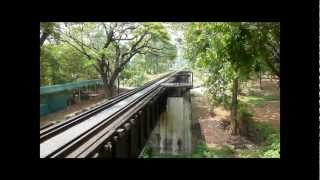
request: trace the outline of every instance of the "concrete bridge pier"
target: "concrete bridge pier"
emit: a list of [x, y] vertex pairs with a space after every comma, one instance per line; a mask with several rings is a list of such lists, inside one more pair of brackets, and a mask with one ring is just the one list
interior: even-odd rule
[[193, 85], [193, 79], [192, 72], [182, 72], [170, 80], [167, 83], [163, 83], [160, 85], [166, 88], [165, 95], [165, 105], [160, 105], [166, 109], [160, 114], [159, 121], [156, 125], [149, 138], [145, 149], [148, 148], [148, 152], [151, 153], [151, 157], [156, 157], [158, 156], [163, 157], [178, 156], [187, 157], [191, 155], [191, 101], [190, 90]]
[[175, 156], [188, 157], [191, 153], [191, 99], [190, 95], [189, 88], [185, 87], [173, 87], [167, 89], [166, 108], [164, 112], [160, 114], [159, 121], [151, 134], [147, 143], [147, 147], [152, 148], [152, 156], [155, 157], [159, 156], [166, 157]]
[[169, 89], [169, 92], [167, 100], [167, 118], [165, 119], [166, 123], [160, 123], [160, 142], [168, 142], [161, 150], [162, 154], [166, 154], [187, 156], [191, 154], [191, 109], [190, 94], [188, 89], [181, 87], [183, 88], [175, 88]]

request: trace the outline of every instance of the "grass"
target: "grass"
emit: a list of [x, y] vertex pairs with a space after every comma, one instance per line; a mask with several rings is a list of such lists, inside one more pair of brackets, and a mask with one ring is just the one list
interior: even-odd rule
[[280, 158], [280, 134], [274, 129], [267, 124], [259, 124], [255, 126], [259, 139], [265, 139], [255, 145], [258, 146], [254, 149], [234, 149], [228, 146], [224, 146], [215, 148], [208, 148], [206, 144], [201, 143], [196, 147], [192, 153], [192, 158]]
[[[261, 122], [257, 122], [252, 120], [252, 114], [248, 110], [248, 103], [239, 103], [239, 119], [245, 119], [247, 124], [247, 128], [248, 128], [246, 133], [241, 135], [246, 137], [250, 140], [255, 143], [255, 148], [251, 149], [234, 149], [229, 146], [225, 146], [214, 148], [208, 148], [206, 144], [200, 143], [194, 150], [192, 154], [192, 158], [280, 158], [280, 134], [279, 130], [274, 129], [269, 123]], [[263, 97], [262, 101], [269, 100], [273, 100], [277, 98], [272, 97]]]
[[[209, 148], [205, 145], [201, 144], [197, 147], [193, 153], [193, 157], [206, 158], [223, 158], [228, 157], [251, 158], [280, 158], [280, 134], [279, 130], [273, 128], [270, 124], [261, 122], [256, 122], [252, 120], [252, 115], [249, 110], [254, 106], [259, 107], [263, 107], [267, 103], [271, 101], [280, 101], [280, 96], [267, 95], [255, 90], [250, 90], [249, 95], [245, 96], [239, 96], [238, 113], [238, 118], [248, 127], [243, 126], [242, 132], [246, 132], [240, 135], [247, 137], [250, 140], [255, 143], [255, 148], [251, 149], [233, 149], [226, 146], [219, 148]], [[224, 105], [229, 108], [231, 104], [231, 97], [226, 99], [230, 101], [220, 102], [213, 98], [212, 99], [209, 93], [208, 97], [210, 102], [214, 106], [216, 102]]]
[[253, 129], [255, 132], [255, 137], [254, 137], [257, 144], [257, 149], [251, 150], [246, 150], [248, 149], [242, 150], [237, 150], [238, 157], [249, 158], [280, 158], [280, 133], [269, 125], [270, 124], [264, 123], [260, 123], [254, 122]]
[[200, 143], [194, 150], [192, 153], [191, 157], [194, 158], [230, 158], [235, 157], [235, 151], [231, 149], [231, 148], [227, 146], [223, 146], [219, 148], [208, 148], [206, 144], [204, 143]]
[[[250, 128], [253, 133], [254, 131], [254, 136], [255, 140], [252, 140], [257, 143], [254, 145], [258, 146], [254, 149], [234, 149], [229, 146], [225, 145], [220, 147], [213, 148], [209, 148], [205, 143], [199, 143], [194, 149], [191, 155], [191, 158], [280, 158], [280, 133], [270, 125], [266, 123], [256, 122], [251, 121], [250, 124]], [[186, 158], [182, 156], [167, 155], [154, 156], [151, 147], [146, 146], [141, 154], [140, 158]]]
[[244, 96], [240, 98], [241, 101], [250, 105], [259, 106], [261, 107], [262, 106], [268, 101], [278, 101], [280, 100], [278, 96], [257, 96], [251, 95], [249, 96]]
[[147, 146], [145, 146], [140, 156], [140, 158], [151, 158], [153, 154], [152, 149], [151, 147]]
[[[253, 150], [240, 150], [237, 152], [239, 157], [250, 158], [279, 158], [280, 156], [280, 134], [279, 130], [273, 128], [271, 124], [265, 122], [261, 122], [253, 121], [252, 119], [252, 115], [248, 110], [248, 104], [246, 103], [240, 103], [239, 106], [239, 117], [247, 124], [246, 129], [244, 134], [246, 137], [257, 145], [257, 148]], [[264, 97], [264, 99], [271, 100], [273, 100], [277, 98], [275, 97], [270, 96], [268, 97]], [[264, 102], [267, 100], [261, 101]]]

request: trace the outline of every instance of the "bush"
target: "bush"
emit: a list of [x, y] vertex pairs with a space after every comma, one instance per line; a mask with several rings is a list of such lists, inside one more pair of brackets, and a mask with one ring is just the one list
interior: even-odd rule
[[270, 135], [267, 138], [264, 151], [264, 157], [277, 158], [281, 157], [280, 156], [280, 137], [279, 133], [274, 133]]
[[240, 150], [236, 151], [238, 152], [238, 157], [243, 158], [261, 158], [263, 156], [263, 152], [261, 150], [257, 149], [258, 150]]
[[204, 156], [204, 151], [205, 153], [208, 149], [207, 145], [205, 143], [201, 143], [199, 144], [195, 147], [195, 148], [192, 153], [192, 157], [199, 158], [203, 158]]
[[235, 155], [235, 151], [231, 149], [231, 148], [227, 146], [223, 146], [220, 148], [208, 148], [206, 144], [202, 143], [200, 143], [195, 149], [192, 154], [192, 157], [195, 158], [227, 158], [234, 157]]
[[273, 128], [270, 124], [261, 122], [256, 122], [252, 120], [252, 114], [248, 112], [247, 105], [242, 103], [239, 103], [238, 115], [240, 124], [240, 131], [241, 135], [245, 136], [252, 141], [259, 145], [258, 149], [256, 150], [243, 150], [238, 152], [238, 156], [247, 158], [250, 157], [273, 158], [279, 158], [280, 156], [280, 136], [279, 131]]
[[141, 157], [144, 158], [151, 158], [153, 154], [152, 148], [148, 146], [145, 146], [145, 147], [142, 153]]
[[251, 121], [250, 126], [251, 136], [248, 138], [253, 141], [259, 145], [257, 150], [253, 151], [244, 151], [240, 153], [240, 157], [252, 157], [250, 156], [265, 158], [279, 158], [280, 156], [280, 135], [278, 131], [273, 128], [270, 124]]
[[240, 134], [244, 136], [248, 136], [250, 131], [250, 125], [252, 122], [252, 114], [248, 111], [248, 107], [247, 105], [243, 103], [239, 103], [238, 108], [238, 120], [239, 124]]
[[269, 96], [255, 95], [251, 95], [249, 96], [243, 97], [243, 101], [248, 104], [255, 106], [260, 106], [260, 107], [264, 105], [267, 101], [278, 101], [279, 99], [279, 97], [277, 96]]
[[268, 138], [270, 138], [270, 136], [277, 133], [275, 129], [269, 124], [260, 122], [253, 122], [252, 125], [255, 131], [256, 139], [254, 140], [258, 143], [262, 143], [266, 141], [267, 141]]

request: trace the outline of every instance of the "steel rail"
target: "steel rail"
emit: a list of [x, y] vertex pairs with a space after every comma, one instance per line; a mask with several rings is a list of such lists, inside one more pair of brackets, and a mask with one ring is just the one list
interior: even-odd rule
[[141, 87], [134, 89], [113, 98], [100, 105], [97, 106], [89, 110], [75, 116], [65, 121], [59, 122], [61, 123], [54, 124], [44, 127], [40, 130], [40, 142], [42, 142], [57, 134], [62, 131], [67, 129], [78, 123], [79, 123], [88, 118], [115, 104], [120, 101], [150, 86], [160, 80], [167, 77], [173, 73], [175, 72], [173, 72], [165, 75], [161, 77], [151, 81], [147, 83]]
[[157, 90], [148, 95], [144, 101], [140, 101], [129, 110], [127, 111], [118, 118], [122, 120], [120, 121], [114, 121], [114, 123], [109, 126], [101, 131], [81, 146], [80, 146], [74, 151], [67, 156], [65, 157], [70, 158], [85, 158], [94, 156], [100, 148], [104, 145], [109, 141], [110, 143], [112, 136], [113, 138], [116, 131], [116, 130], [121, 128], [125, 130], [124, 124], [129, 123], [127, 122], [131, 119], [130, 125], [134, 123], [133, 117], [135, 115], [140, 111], [141, 111], [144, 106], [152, 99], [159, 94], [163, 92], [165, 88], [161, 87], [160, 86]]
[[[116, 120], [116, 116], [117, 117], [124, 113], [127, 109], [131, 107], [145, 97], [157, 89], [161, 83], [170, 80], [171, 77], [177, 73], [178, 72], [174, 72], [157, 79], [145, 86], [139, 89], [139, 91], [133, 91], [137, 93], [137, 94], [145, 89], [149, 87], [151, 89], [149, 89], [137, 98], [132, 101], [131, 103], [127, 104], [124, 108], [119, 110], [113, 114], [102, 121], [96, 124], [83, 132], [79, 133], [81, 135], [79, 135], [70, 141], [66, 143], [65, 142], [59, 147], [49, 152], [40, 153], [41, 158], [42, 157], [62, 157], [62, 156], [78, 147], [81, 144], [99, 132], [102, 128], [107, 128], [105, 127], [114, 121], [110, 121], [110, 119]], [[86, 119], [88, 119], [87, 116], [80, 116], [83, 117], [83, 118], [81, 122]], [[66, 124], [73, 127], [74, 127], [75, 124], [71, 122], [72, 123]], [[122, 100], [127, 98], [124, 98], [129, 96], [123, 96], [123, 98], [119, 98], [119, 100], [122, 99]], [[150, 87], [150, 86], [155, 86], [151, 88]], [[41, 150], [41, 146], [40, 144], [40, 148]], [[132, 95], [133, 96], [136, 94]], [[46, 146], [49, 147], [51, 146]]]

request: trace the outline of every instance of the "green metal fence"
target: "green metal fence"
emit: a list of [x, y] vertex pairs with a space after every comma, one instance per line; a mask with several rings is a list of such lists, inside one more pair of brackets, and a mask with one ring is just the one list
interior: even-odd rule
[[87, 87], [90, 87], [98, 85], [99, 86], [103, 84], [102, 80], [82, 80], [84, 81], [73, 82], [71, 83], [61, 84], [50, 86], [46, 86], [40, 87], [40, 116], [46, 115], [50, 113], [58, 111], [66, 108], [68, 104], [68, 100], [72, 97], [72, 91], [75, 90]]
[[103, 84], [102, 80], [84, 80], [76, 82], [55, 85], [51, 86], [46, 86], [40, 87], [40, 95], [47, 94], [49, 94], [63, 91], [76, 89], [79, 88], [88, 86], [93, 85], [97, 85], [95, 84], [101, 85]]

